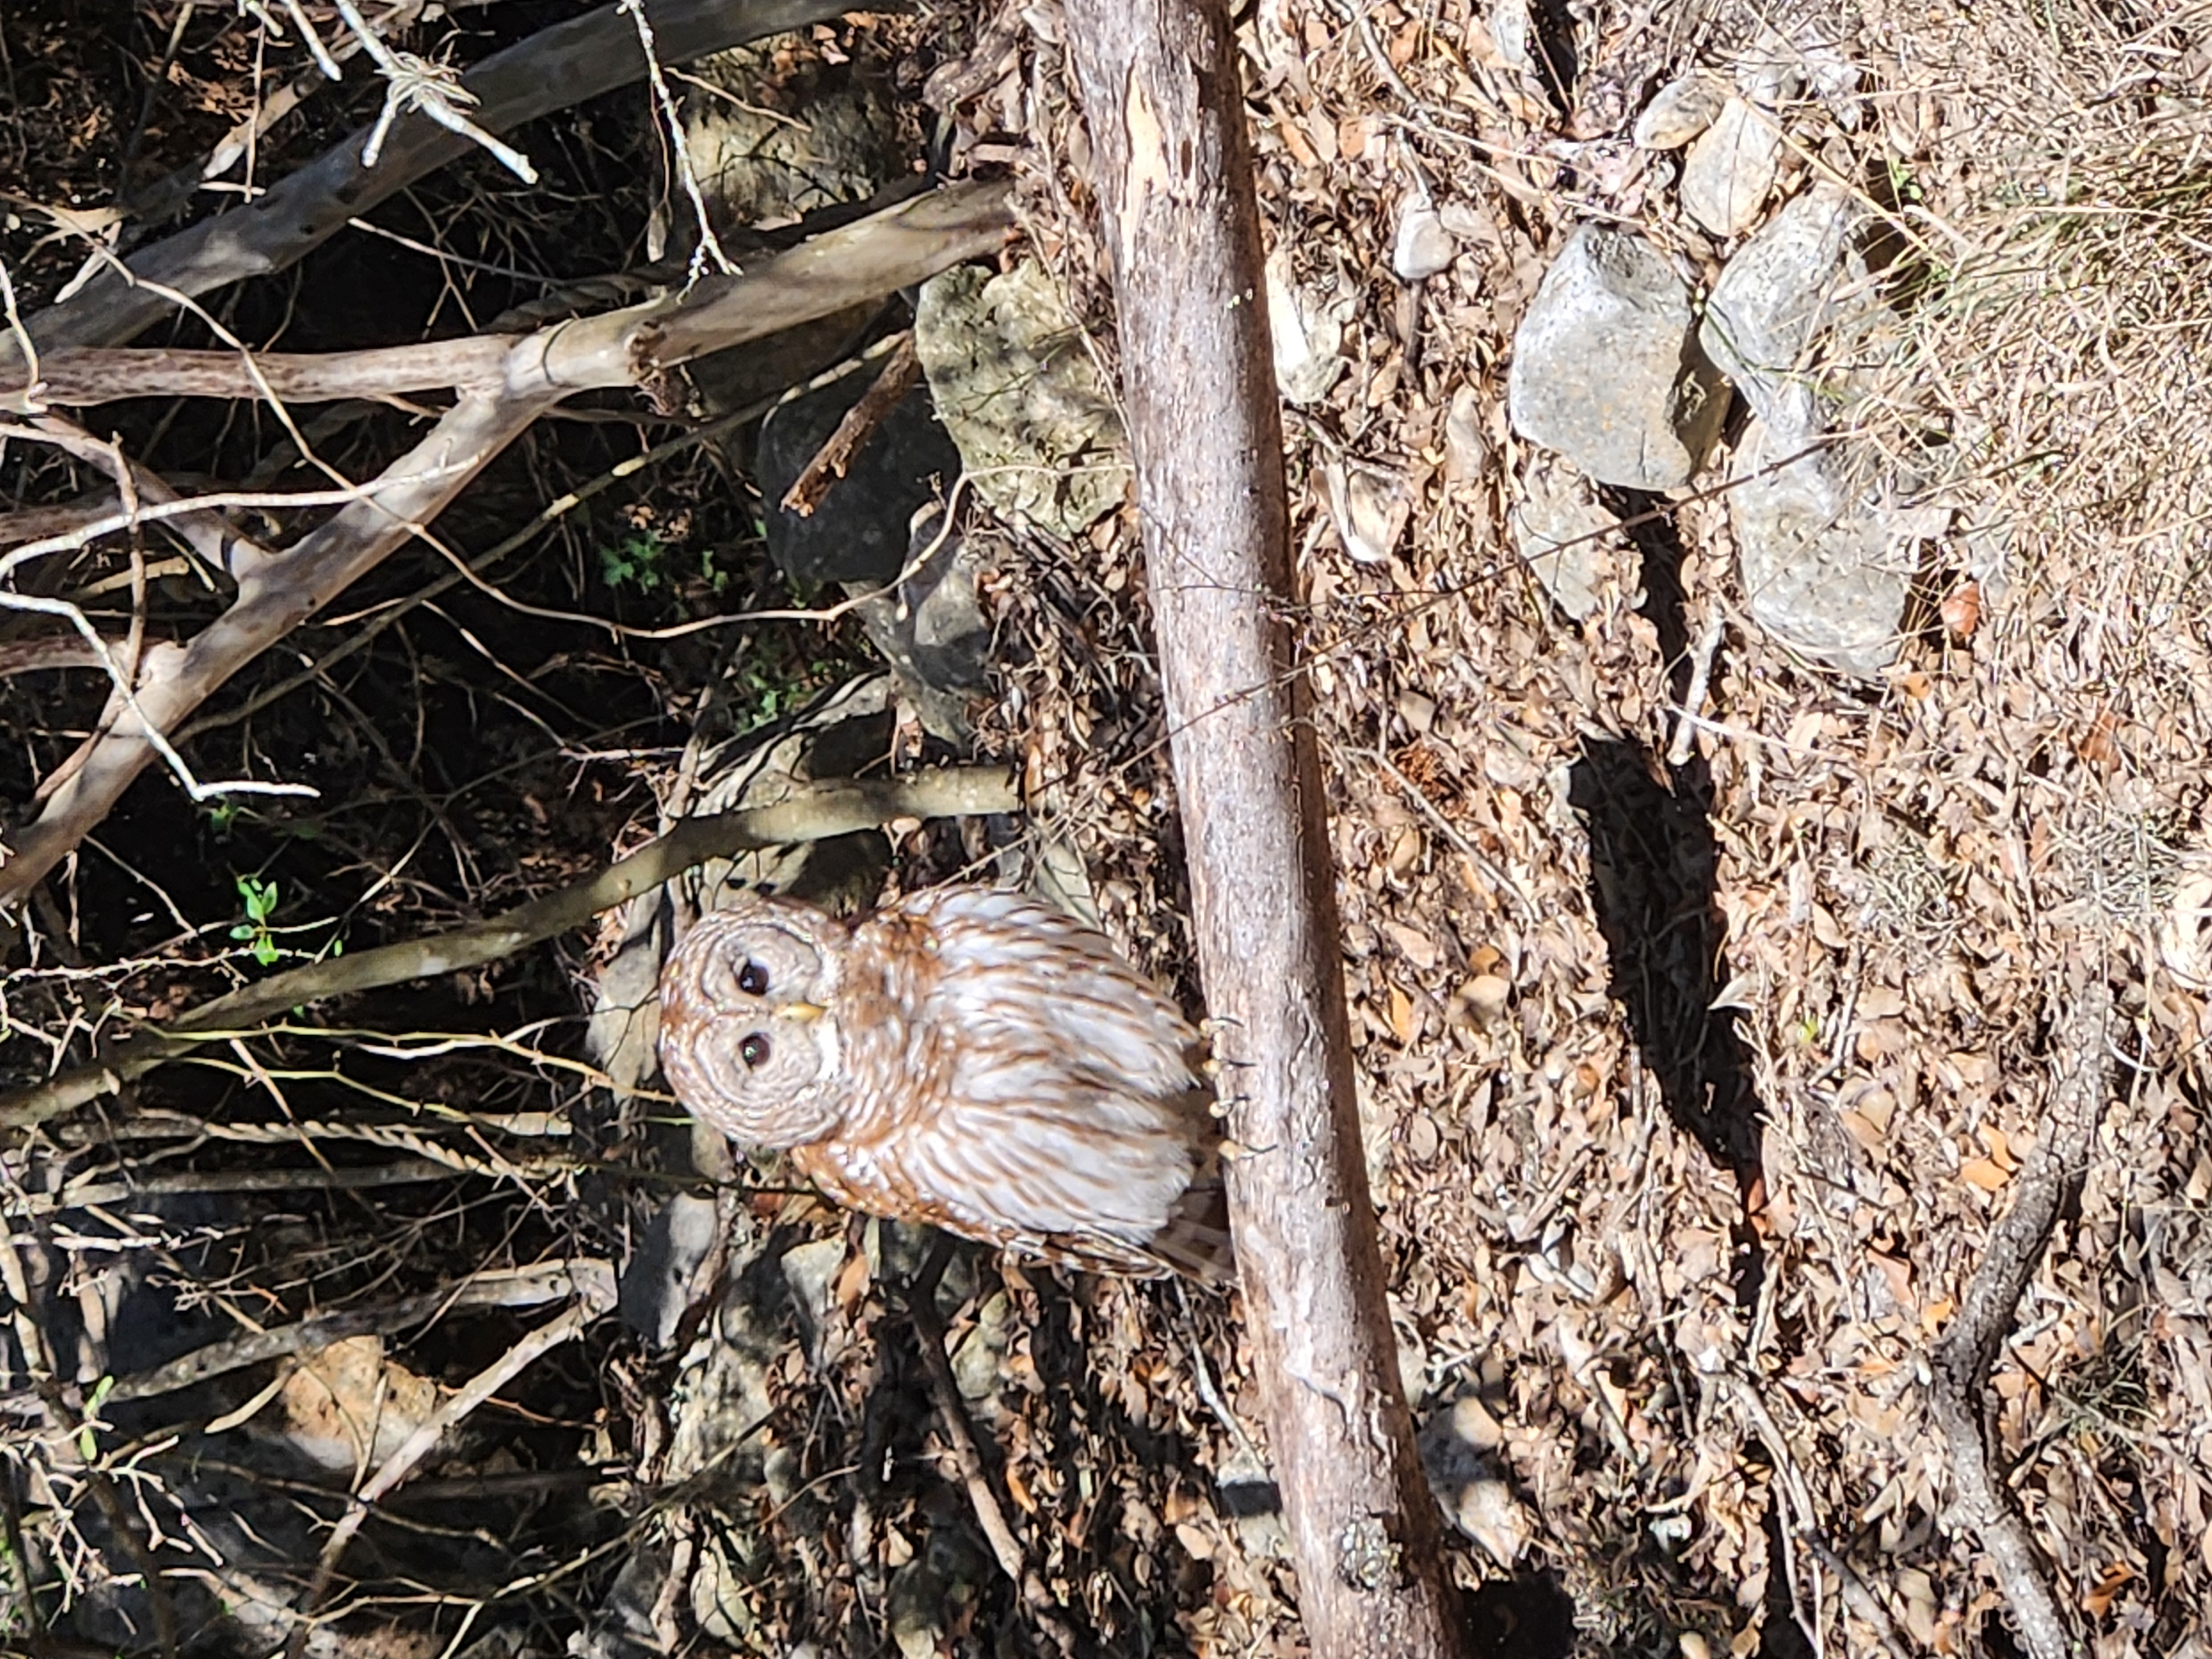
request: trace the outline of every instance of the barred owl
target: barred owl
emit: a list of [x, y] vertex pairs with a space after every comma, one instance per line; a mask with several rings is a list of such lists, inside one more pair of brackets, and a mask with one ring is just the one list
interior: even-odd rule
[[1022, 1254], [1091, 1270], [1150, 1276], [1174, 1268], [1213, 1279], [1225, 1261], [1206, 1093], [1195, 1070], [1200, 1040], [1176, 1006], [1093, 932], [1022, 896], [970, 887], [948, 887], [912, 896], [852, 926], [805, 905], [744, 892], [699, 921], [669, 957], [661, 977], [660, 1063], [675, 1095], [701, 1119], [750, 1148], [789, 1149], [795, 1165], [834, 1201], [872, 1214], [921, 1222]]

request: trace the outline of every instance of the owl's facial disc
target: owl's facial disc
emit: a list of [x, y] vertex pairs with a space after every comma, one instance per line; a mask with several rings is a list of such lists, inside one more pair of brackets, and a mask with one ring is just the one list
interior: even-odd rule
[[788, 918], [764, 907], [737, 908], [705, 916], [674, 953], [664, 978], [663, 1066], [670, 1082], [687, 1106], [733, 1139], [757, 1147], [786, 1147], [823, 1138], [836, 1127], [842, 1100], [835, 1084], [842, 1053], [833, 1005], [838, 982], [837, 939], [813, 926], [814, 917]]

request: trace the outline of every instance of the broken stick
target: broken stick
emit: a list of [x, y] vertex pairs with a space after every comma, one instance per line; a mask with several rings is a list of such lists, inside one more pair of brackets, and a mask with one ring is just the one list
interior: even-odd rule
[[1387, 1284], [1358, 1129], [1324, 794], [1307, 686], [1285, 617], [1295, 613], [1280, 421], [1272, 368], [1258, 216], [1234, 30], [1222, 0], [1066, 0], [1065, 27], [1089, 124], [1122, 343], [1123, 385], [1174, 772], [1186, 836], [1199, 958], [1220, 1056], [1237, 1090], [1229, 1129], [1243, 1149], [1225, 1170], [1244, 1305], [1296, 1565], [1299, 1606], [1314, 1659], [1395, 1655], [1450, 1659], [1463, 1644], [1440, 1559], [1440, 1516], [1416, 1453], [1387, 1303]]

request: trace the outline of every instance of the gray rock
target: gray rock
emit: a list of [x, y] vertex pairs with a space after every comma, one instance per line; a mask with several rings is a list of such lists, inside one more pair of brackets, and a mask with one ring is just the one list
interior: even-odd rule
[[1755, 419], [1737, 450], [1729, 501], [1750, 613], [1764, 629], [1806, 656], [1862, 678], [1875, 678], [1896, 655], [1899, 625], [1923, 540], [1942, 533], [1951, 513], [1941, 504], [1902, 508], [1886, 500], [1881, 486], [1856, 487], [1850, 450], [1811, 448]]
[[1777, 118], [1743, 100], [1729, 97], [1711, 126], [1691, 144], [1684, 162], [1680, 190], [1682, 206], [1690, 217], [1713, 234], [1727, 239], [1740, 235], [1753, 224], [1776, 184], [1782, 137]]
[[1694, 72], [1680, 77], [1662, 87], [1637, 118], [1632, 134], [1634, 143], [1644, 149], [1662, 150], [1681, 148], [1710, 128], [1726, 103], [1726, 89], [1711, 77]]
[[674, 1340], [696, 1287], [696, 1274], [720, 1236], [716, 1203], [712, 1198], [678, 1194], [646, 1217], [635, 1254], [624, 1266], [620, 1277], [618, 1310], [624, 1322], [641, 1334], [654, 1351], [663, 1349]]
[[967, 710], [972, 698], [989, 688], [990, 625], [982, 611], [978, 584], [978, 559], [969, 541], [957, 530], [946, 534], [941, 514], [927, 511], [918, 516], [898, 583], [885, 592], [865, 583], [845, 584], [864, 629], [892, 670], [903, 693], [927, 731], [957, 746], [965, 746], [974, 737]]
[[842, 1235], [796, 1245], [783, 1253], [778, 1264], [794, 1307], [799, 1310], [806, 1328], [811, 1359], [819, 1368], [830, 1358], [828, 1346], [832, 1324], [834, 1280], [845, 1259], [846, 1245]]
[[1393, 245], [1392, 264], [1395, 274], [1404, 283], [1418, 283], [1448, 268], [1456, 254], [1456, 243], [1425, 191], [1410, 194], [1402, 204]]
[[1855, 677], [1875, 678], [1895, 657], [1899, 622], [1924, 540], [1944, 532], [1951, 514], [1945, 504], [1915, 501], [1923, 484], [1870, 444], [1828, 441], [1833, 408], [1856, 393], [1850, 371], [1815, 376], [1815, 362], [1868, 362], [1881, 355], [1881, 337], [1895, 321], [1875, 296], [1851, 244], [1862, 211], [1844, 191], [1821, 184], [1792, 199], [1730, 259], [1714, 287], [1701, 334], [1708, 355], [1723, 368], [1756, 414], [1735, 454], [1730, 511], [1751, 616], [1772, 635], [1809, 658]]
[[1264, 266], [1273, 368], [1279, 392], [1287, 401], [1300, 407], [1316, 403], [1328, 393], [1347, 367], [1341, 351], [1347, 308], [1340, 299], [1331, 301], [1296, 283], [1287, 247], [1278, 247]]
[[1590, 481], [1565, 462], [1540, 455], [1524, 470], [1520, 493], [1510, 514], [1510, 529], [1516, 549], [1559, 608], [1577, 622], [1587, 618], [1597, 607], [1600, 588], [1616, 554], [1626, 552], [1628, 544], [1617, 520], [1599, 503]]
[[777, 564], [793, 580], [811, 585], [838, 581], [887, 582], [897, 575], [905, 562], [911, 524], [917, 511], [950, 490], [962, 470], [961, 453], [938, 418], [927, 388], [918, 387], [884, 419], [811, 514], [804, 517], [781, 507], [780, 500], [874, 379], [865, 367], [776, 408], [763, 423], [757, 460], [769, 551]]
[[1809, 436], [1817, 419], [1810, 386], [1802, 372], [1815, 337], [1839, 321], [1835, 301], [1839, 281], [1863, 274], [1846, 268], [1850, 238], [1862, 212], [1848, 192], [1824, 182], [1796, 196], [1730, 258], [1711, 290], [1699, 335], [1705, 349], [1763, 420]]
[[818, 209], [867, 199], [911, 165], [892, 88], [879, 64], [832, 59], [811, 43], [781, 38], [716, 53], [690, 66], [684, 116], [687, 164], [714, 210], [718, 226], [787, 223]]
[[1699, 469], [1718, 431], [1726, 404], [1725, 384], [1697, 340], [1687, 288], [1656, 250], [1634, 235], [1587, 224], [1572, 235], [1544, 278], [1516, 335], [1508, 385], [1508, 413], [1516, 432], [1568, 458], [1592, 479], [1621, 487], [1662, 490], [1684, 484]]
[[998, 276], [974, 264], [949, 269], [922, 284], [915, 316], [915, 345], [945, 426], [963, 458], [975, 490], [999, 512], [1068, 539], [1122, 503], [1131, 475], [1126, 437], [1119, 415], [1048, 273], [1032, 259]]

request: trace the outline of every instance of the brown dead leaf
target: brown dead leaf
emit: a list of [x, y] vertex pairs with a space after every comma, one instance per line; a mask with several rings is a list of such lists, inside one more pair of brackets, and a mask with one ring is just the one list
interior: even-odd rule
[[2101, 705], [2088, 730], [2075, 745], [2076, 753], [2084, 760], [2100, 768], [2108, 769], [2116, 764], [2120, 757], [2116, 738], [2119, 719], [2109, 704]]
[[1401, 1045], [1411, 1042], [1416, 1030], [1414, 1006], [1411, 998], [1401, 988], [1391, 986], [1388, 1001], [1389, 1026]]
[[1174, 1533], [1183, 1549], [1194, 1559], [1202, 1561], [1211, 1559], [1212, 1553], [1212, 1542], [1203, 1530], [1188, 1522], [1175, 1523]]
[[2010, 1146], [2009, 1139], [2003, 1130], [1993, 1125], [1983, 1125], [1979, 1132], [1990, 1159], [2008, 1175], [2017, 1171], [2018, 1160]]
[[1912, 1269], [1909, 1261], [1877, 1251], [1869, 1251], [1869, 1259], [1883, 1275], [1893, 1299], [1899, 1308], [1908, 1311], [1917, 1312], [1917, 1307], [1912, 1287]]
[[1981, 1191], [1993, 1194], [2001, 1191], [2009, 1179], [2009, 1171], [1992, 1159], [1978, 1158], [1966, 1160], [1961, 1164], [1960, 1174], [1965, 1182]]
[[2118, 1591], [2135, 1576], [2132, 1569], [2124, 1563], [2114, 1563], [2105, 1570], [2097, 1584], [2084, 1594], [2081, 1603], [2084, 1610], [2094, 1617], [2101, 1618], [2107, 1614]]
[[866, 1250], [854, 1250], [839, 1273], [833, 1289], [834, 1305], [848, 1316], [867, 1291], [872, 1279], [870, 1263]]
[[1953, 635], [1962, 640], [1971, 638], [1978, 627], [1981, 611], [1981, 592], [1978, 583], [1970, 580], [1954, 590], [1941, 604], [1940, 615], [1944, 624]]

